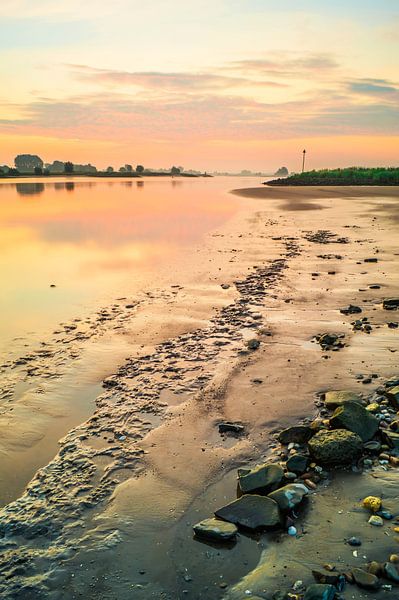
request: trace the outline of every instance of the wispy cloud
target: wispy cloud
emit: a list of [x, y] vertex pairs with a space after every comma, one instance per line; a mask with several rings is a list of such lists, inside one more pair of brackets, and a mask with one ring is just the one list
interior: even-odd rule
[[280, 77], [301, 77], [311, 74], [321, 76], [327, 73], [330, 77], [332, 71], [336, 70], [340, 66], [336, 58], [329, 54], [312, 54], [302, 55], [274, 53], [265, 58], [254, 59], [235, 61], [230, 64], [230, 68], [234, 70], [255, 73], [258, 75], [272, 75]]
[[171, 91], [183, 91], [187, 94], [191, 91], [224, 90], [230, 88], [253, 86], [268, 87], [286, 87], [286, 84], [281, 82], [232, 76], [205, 72], [194, 73], [186, 72], [132, 72], [116, 70], [109, 70], [94, 68], [84, 65], [66, 65], [71, 69], [74, 76], [83, 81], [100, 84], [108, 84], [112, 86], [135, 86], [140, 88]]
[[350, 91], [356, 94], [360, 94], [373, 97], [384, 97], [386, 100], [399, 101], [399, 87], [390, 81], [382, 79], [357, 79], [357, 80], [350, 82], [348, 86]]

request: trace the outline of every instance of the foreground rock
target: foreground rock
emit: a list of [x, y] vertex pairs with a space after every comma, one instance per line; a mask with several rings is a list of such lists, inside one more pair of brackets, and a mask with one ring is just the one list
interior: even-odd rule
[[399, 408], [399, 385], [393, 387], [389, 387], [385, 394], [390, 403], [396, 408]]
[[282, 518], [278, 504], [271, 498], [258, 495], [245, 495], [237, 500], [223, 507], [215, 512], [216, 517], [222, 519], [250, 530], [265, 529], [273, 529], [282, 525]]
[[394, 310], [399, 308], [399, 298], [395, 298], [397, 297], [393, 298], [385, 299], [383, 302], [383, 308], [387, 310]]
[[340, 391], [330, 391], [326, 392], [324, 401], [327, 409], [334, 409], [340, 406], [345, 402], [349, 401], [358, 403], [362, 405], [362, 397], [358, 394], [354, 392], [346, 390], [342, 390]]
[[284, 471], [280, 465], [274, 464], [266, 464], [264, 465], [260, 465], [252, 469], [239, 469], [238, 471], [239, 487], [242, 493], [262, 493], [267, 494], [277, 489], [282, 480], [284, 475]]
[[379, 420], [362, 406], [356, 402], [349, 402], [345, 402], [339, 407], [335, 411], [330, 420], [330, 425], [335, 429], [346, 429], [356, 434], [361, 438], [364, 443], [372, 439], [377, 431], [379, 426]]
[[372, 574], [359, 568], [354, 568], [352, 571], [353, 578], [358, 586], [365, 589], [378, 589], [380, 586], [379, 580], [377, 576]]
[[231, 523], [213, 518], [208, 518], [194, 525], [193, 530], [198, 537], [222, 542], [235, 540], [238, 531], [236, 526]]
[[326, 465], [335, 466], [349, 464], [361, 456], [363, 446], [362, 439], [356, 434], [345, 429], [336, 429], [331, 431], [323, 430], [319, 431], [309, 442], [309, 450], [316, 461]]
[[314, 433], [314, 431], [309, 427], [301, 425], [297, 425], [283, 430], [279, 433], [278, 439], [282, 444], [287, 445], [293, 443], [303, 444], [307, 443]]
[[304, 496], [306, 496], [309, 490], [304, 484], [292, 483], [294, 484], [289, 484], [269, 494], [268, 498], [272, 499], [277, 503], [279, 507], [282, 512], [287, 512], [293, 509], [297, 505], [302, 502]]
[[297, 453], [293, 455], [287, 460], [286, 465], [287, 470], [294, 473], [298, 475], [305, 473], [309, 465], [310, 461], [309, 457], [305, 455]]
[[313, 584], [308, 587], [304, 596], [304, 600], [333, 600], [336, 594], [336, 588], [329, 584]]

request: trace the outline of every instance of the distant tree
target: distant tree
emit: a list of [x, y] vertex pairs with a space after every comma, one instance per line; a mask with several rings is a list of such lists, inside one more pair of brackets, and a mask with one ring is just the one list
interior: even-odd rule
[[144, 172], [144, 166], [142, 165], [137, 165], [136, 168], [136, 173], [141, 174]]
[[274, 176], [281, 177], [285, 177], [289, 175], [289, 171], [288, 171], [287, 167], [280, 167], [274, 174]]
[[19, 175], [20, 173], [18, 169], [11, 167], [8, 171], [7, 175], [13, 176], [15, 175]]
[[47, 176], [51, 174], [50, 173], [49, 167], [48, 169], [47, 167], [43, 169], [43, 175]]
[[123, 167], [120, 167], [119, 171], [120, 173], [124, 173], [126, 172], [126, 168], [122, 166]]
[[180, 168], [173, 166], [171, 169], [171, 174], [174, 175], [179, 175], [181, 173]]
[[34, 174], [37, 175], [42, 175], [43, 173], [43, 169], [41, 167], [37, 166], [34, 169]]
[[68, 161], [64, 163], [64, 172], [68, 174], [70, 174], [74, 172], [74, 166], [72, 162]]
[[106, 170], [107, 173], [111, 173], [114, 172], [114, 168], [112, 166], [108, 166]]
[[125, 164], [125, 168], [126, 172], [127, 172], [131, 173], [133, 170], [132, 165], [128, 164]]
[[27, 154], [22, 154], [16, 156], [14, 160], [15, 166], [20, 172], [28, 172], [33, 173], [36, 166], [37, 167], [43, 168], [44, 164], [42, 160], [39, 156], [35, 155]]

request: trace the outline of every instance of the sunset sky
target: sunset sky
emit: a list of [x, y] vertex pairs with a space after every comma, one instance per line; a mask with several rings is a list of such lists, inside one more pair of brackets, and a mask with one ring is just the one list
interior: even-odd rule
[[309, 168], [361, 165], [399, 165], [399, 0], [273, 0], [155, 0], [148, 2], [130, 0], [0, 0], [1, 91], [0, 164], [11, 163], [16, 153], [37, 153], [47, 162], [55, 159], [94, 163], [99, 167], [141, 163], [150, 167], [168, 167], [175, 164], [206, 170], [274, 170], [283, 164], [294, 170], [299, 168], [302, 148], [308, 149]]

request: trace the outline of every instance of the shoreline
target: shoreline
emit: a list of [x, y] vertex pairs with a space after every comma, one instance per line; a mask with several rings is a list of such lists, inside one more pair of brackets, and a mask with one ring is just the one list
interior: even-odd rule
[[[223, 229], [225, 240], [215, 233], [212, 256], [227, 252], [241, 273], [247, 269], [248, 276], [230, 280], [226, 270], [224, 279], [228, 288], [211, 299], [222, 301], [212, 321], [168, 342], [145, 357], [128, 362], [115, 378], [108, 379], [108, 389], [98, 403], [99, 416], [105, 426], [118, 431], [120, 439], [108, 444], [106, 454], [88, 450], [83, 436], [76, 449], [76, 437], [68, 435], [61, 445], [87, 467], [87, 473], [79, 473], [79, 485], [92, 487], [92, 478], [99, 479], [98, 485], [79, 498], [79, 519], [86, 519], [92, 533], [85, 536], [77, 529], [58, 536], [59, 564], [66, 564], [69, 574], [80, 560], [86, 566], [82, 576], [73, 580], [74, 590], [85, 590], [96, 568], [89, 565], [90, 547], [96, 535], [102, 542], [101, 569], [112, 580], [111, 569], [117, 553], [123, 573], [127, 567], [125, 559], [129, 519], [146, 522], [145, 509], [139, 513], [131, 512], [137, 496], [144, 506], [163, 488], [164, 502], [156, 508], [161, 518], [175, 522], [202, 493], [221, 478], [222, 473], [248, 461], [261, 459], [272, 440], [273, 429], [304, 416], [313, 404], [314, 393], [330, 387], [340, 375], [343, 386], [354, 385], [353, 370], [374, 368], [383, 377], [394, 373], [394, 352], [387, 363], [384, 346], [394, 343], [394, 332], [381, 327], [383, 314], [373, 302], [397, 287], [397, 275], [391, 276], [395, 254], [395, 240], [374, 229], [373, 218], [375, 212], [392, 233], [391, 217], [398, 214], [385, 190], [380, 191], [388, 202], [373, 201], [375, 191], [357, 197], [350, 207], [344, 199], [334, 206], [330, 190], [318, 192], [319, 206], [312, 205], [304, 191], [290, 199], [278, 195], [260, 207], [258, 201], [265, 188], [254, 188], [255, 199], [243, 208], [243, 216]], [[338, 314], [341, 305], [364, 300], [354, 288], [370, 280], [370, 285], [381, 279], [383, 289], [366, 294], [365, 305], [378, 323], [368, 338], [368, 348], [376, 344], [372, 359], [358, 339], [363, 333], [350, 331], [350, 318]], [[146, 389], [152, 379], [159, 386], [159, 364], [168, 368], [168, 396], [156, 389], [156, 396], [167, 405], [157, 407], [146, 391], [142, 396], [143, 406], [129, 405], [131, 375]], [[346, 347], [323, 361], [310, 338], [329, 327], [345, 335]], [[199, 361], [204, 361], [210, 377], [202, 390], [183, 390], [182, 402], [171, 390], [188, 367], [195, 374]], [[31, 520], [32, 490], [40, 488], [48, 475], [44, 470], [26, 498], [13, 507], [25, 511], [21, 537], [48, 519], [42, 514], [38, 521]], [[180, 562], [188, 562], [187, 551], [205, 568], [208, 563], [202, 544], [193, 549], [190, 530], [186, 528]], [[242, 422], [245, 427], [245, 435], [237, 439], [219, 435], [217, 428], [219, 420]], [[111, 426], [118, 406], [124, 419], [131, 413], [133, 426], [122, 432], [119, 425]], [[145, 588], [135, 587], [138, 598], [156, 597], [157, 589], [152, 575]], [[378, 265], [363, 263], [364, 259], [375, 255], [376, 244], [380, 246], [379, 259], [391, 278], [386, 283]], [[250, 312], [230, 312], [237, 301], [249, 299]], [[198, 598], [220, 598], [222, 588], [205, 591], [200, 588]], [[172, 584], [179, 591], [197, 585], [183, 579]], [[148, 523], [139, 541], [145, 546], [154, 526]], [[249, 352], [245, 342], [254, 337], [260, 341], [259, 349]], [[107, 554], [104, 538], [118, 530], [123, 530], [108, 543], [113, 550]], [[137, 410], [149, 414], [148, 425], [141, 426]], [[316, 237], [320, 229], [331, 231], [337, 238]], [[113, 484], [109, 482], [117, 470], [127, 478]], [[121, 584], [121, 599], [131, 591], [130, 582]], [[42, 548], [42, 561], [54, 547], [46, 542]], [[63, 522], [50, 513], [48, 517], [63, 529]], [[77, 558], [70, 553], [73, 543], [80, 548]], [[122, 449], [130, 435], [133, 443], [132, 449]], [[134, 478], [124, 469], [139, 466]], [[236, 562], [232, 564], [229, 584], [233, 583]], [[284, 263], [283, 277], [273, 278]], [[341, 245], [336, 239], [349, 237], [349, 243]], [[283, 210], [273, 200], [286, 200]], [[196, 465], [196, 473], [189, 472], [189, 464]], [[88, 426], [95, 432], [94, 421], [89, 419]], [[77, 427], [78, 435], [86, 435], [84, 429]], [[99, 590], [103, 580], [96, 572]], [[55, 531], [47, 531], [41, 543]], [[46, 595], [46, 576], [41, 593]], [[165, 462], [165, 452], [174, 460]], [[102, 479], [100, 467], [109, 476]], [[13, 512], [12, 527], [18, 526]], [[59, 457], [57, 469], [64, 469]], [[206, 511], [205, 497], [200, 510]], [[170, 506], [175, 508], [166, 519]], [[295, 205], [299, 197], [302, 209]], [[159, 422], [159, 413], [167, 418]], [[228, 304], [223, 294], [230, 294]]]

